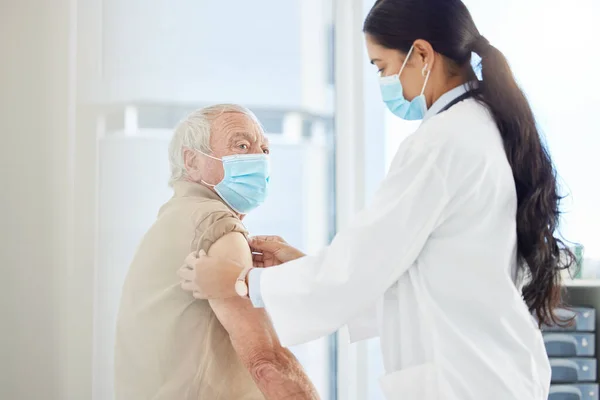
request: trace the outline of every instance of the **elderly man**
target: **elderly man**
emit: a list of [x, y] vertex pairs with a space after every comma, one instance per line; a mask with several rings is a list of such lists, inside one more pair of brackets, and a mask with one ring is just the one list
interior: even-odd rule
[[249, 300], [240, 297], [217, 301], [196, 300], [181, 288], [176, 273], [190, 252], [203, 250], [212, 255], [226, 257], [247, 266], [253, 262], [246, 238], [247, 233], [241, 221], [245, 214], [260, 204], [264, 199], [268, 182], [268, 143], [256, 118], [248, 109], [233, 105], [218, 105], [195, 111], [177, 127], [170, 146], [171, 184], [175, 195], [161, 208], [156, 221], [144, 237], [133, 260], [124, 286], [117, 327], [115, 368], [116, 369], [116, 400], [206, 400], [317, 399], [316, 392], [295, 357], [280, 344], [265, 312], [252, 306]]

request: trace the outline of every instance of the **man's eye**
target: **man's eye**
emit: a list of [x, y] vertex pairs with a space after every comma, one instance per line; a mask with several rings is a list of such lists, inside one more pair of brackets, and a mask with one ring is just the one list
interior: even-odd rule
[[270, 154], [270, 150], [266, 148], [264, 150], [263, 148], [263, 153], [266, 154]]
[[249, 146], [246, 144], [240, 144], [238, 147], [243, 150], [245, 150], [249, 149]]

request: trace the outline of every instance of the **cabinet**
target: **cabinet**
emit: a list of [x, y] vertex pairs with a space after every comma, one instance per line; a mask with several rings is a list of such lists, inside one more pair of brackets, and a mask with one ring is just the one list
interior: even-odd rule
[[[600, 381], [600, 376], [597, 369], [598, 361], [598, 352], [599, 338], [597, 334], [600, 330], [600, 319], [596, 316], [594, 326], [588, 326], [591, 319], [587, 321], [583, 318], [579, 318], [576, 322], [577, 332], [545, 332], [545, 338], [546, 344], [550, 357], [553, 370], [553, 383], [550, 393], [549, 400], [596, 400], [600, 399], [597, 382]], [[600, 310], [600, 280], [568, 280], [565, 285], [565, 301], [568, 306], [576, 311], [578, 307], [589, 307], [595, 310]], [[557, 358], [558, 352], [570, 357]], [[572, 346], [569, 346], [568, 338], [572, 339]], [[574, 379], [580, 382], [573, 383]]]

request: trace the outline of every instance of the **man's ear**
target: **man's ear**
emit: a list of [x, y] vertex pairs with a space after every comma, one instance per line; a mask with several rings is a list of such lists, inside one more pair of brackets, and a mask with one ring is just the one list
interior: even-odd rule
[[188, 173], [197, 169], [198, 168], [197, 163], [197, 156], [196, 152], [188, 148], [184, 148], [183, 152], [183, 156], [184, 164], [185, 168]]

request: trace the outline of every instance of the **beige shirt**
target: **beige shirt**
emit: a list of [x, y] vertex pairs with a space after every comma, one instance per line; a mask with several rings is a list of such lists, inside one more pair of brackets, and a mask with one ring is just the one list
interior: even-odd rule
[[208, 302], [194, 299], [191, 294], [182, 290], [176, 273], [189, 253], [199, 249], [207, 251], [214, 242], [229, 232], [247, 233], [242, 223], [217, 195], [201, 185], [187, 182], [179, 182], [174, 185], [175, 195], [160, 210], [157, 220], [145, 235], [133, 259], [123, 289], [117, 325], [115, 356], [115, 378], [116, 400], [253, 400], [264, 399], [251, 377], [239, 360], [232, 346], [227, 332], [217, 319]]

